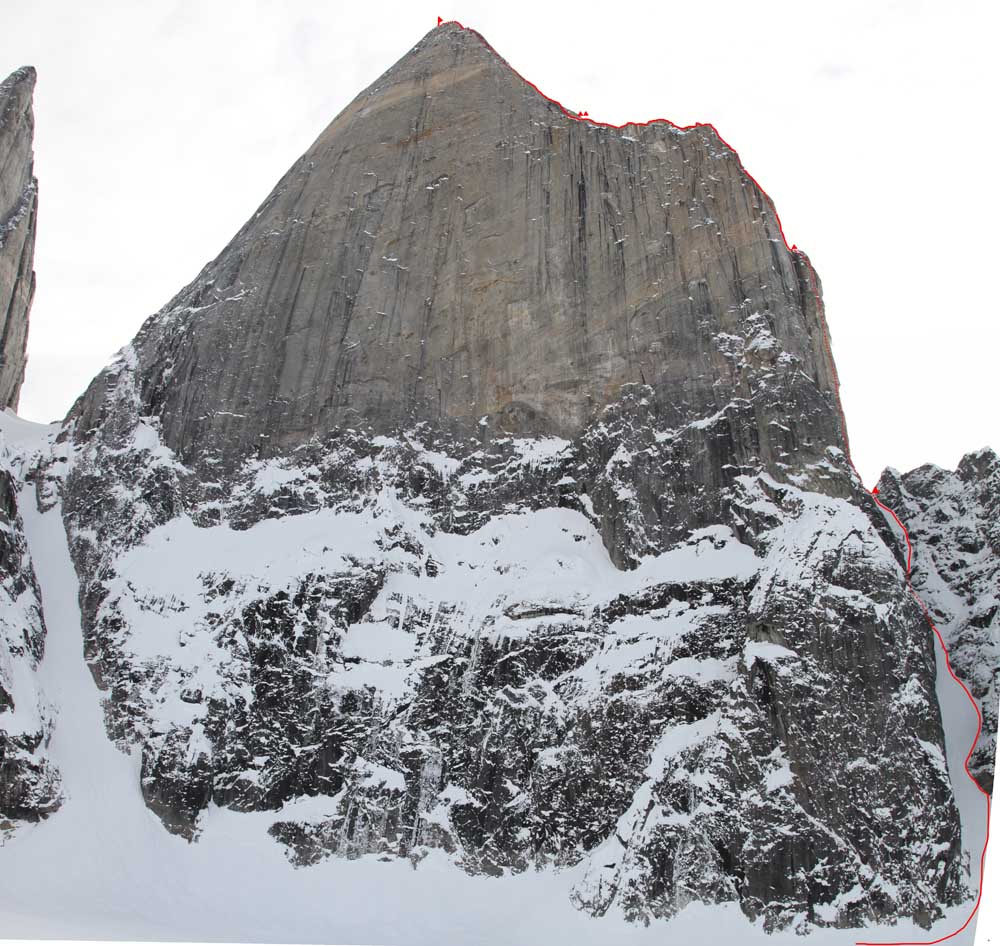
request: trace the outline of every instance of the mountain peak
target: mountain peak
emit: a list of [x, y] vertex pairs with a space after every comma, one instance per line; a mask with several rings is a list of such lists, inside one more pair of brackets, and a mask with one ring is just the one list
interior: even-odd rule
[[412, 99], [437, 95], [463, 93], [469, 109], [504, 100], [513, 101], [529, 91], [540, 100], [545, 99], [527, 85], [491, 47], [480, 34], [455, 22], [451, 22], [432, 29], [398, 61], [357, 97], [334, 124], [361, 109], [366, 117], [369, 109], [390, 105], [404, 104]]
[[[963, 635], [953, 653], [996, 730], [995, 649], [996, 457], [957, 476], [933, 469], [889, 480], [878, 506], [850, 468], [818, 281], [805, 255], [788, 248], [770, 202], [714, 133], [657, 122], [623, 131], [575, 119], [520, 78], [473, 32], [450, 23], [431, 33], [334, 119], [214, 261], [157, 314], [89, 388], [58, 435], [43, 427], [14, 463], [0, 463], [0, 837], [50, 813], [67, 797], [51, 828], [19, 838], [6, 875], [40, 907], [30, 924], [90, 902], [108, 909], [97, 934], [133, 907], [152, 877], [172, 894], [145, 913], [157, 934], [173, 916], [195, 917], [175, 938], [248, 938], [229, 924], [249, 914], [231, 896], [243, 890], [266, 917], [246, 926], [300, 939], [395, 941], [404, 923], [412, 941], [441, 941], [441, 904], [428, 894], [454, 886], [442, 866], [492, 877], [451, 925], [464, 939], [531, 940], [538, 925], [495, 927], [501, 878], [529, 871], [548, 910], [571, 905], [602, 920], [598, 926], [546, 914], [547, 928], [581, 930], [581, 942], [625, 938], [622, 921], [667, 923], [697, 900], [730, 928], [737, 906], [759, 930], [837, 928], [908, 918], [926, 928], [968, 897], [969, 810], [945, 763], [968, 751], [941, 728], [955, 702], [937, 699], [934, 642], [901, 573], [895, 535], [880, 511], [894, 486], [927, 514], [915, 536], [914, 581], [930, 573], [929, 613], [982, 598], [982, 609], [957, 608], [942, 630]], [[265, 856], [217, 885], [220, 862], [242, 867], [241, 837], [257, 851], [264, 831], [302, 868], [337, 855], [384, 873], [384, 860], [432, 861], [431, 878], [403, 886], [387, 933], [335, 903], [316, 913], [315, 883]], [[28, 109], [6, 111], [0, 143], [15, 135], [18, 161], [0, 160], [0, 186], [23, 184]], [[110, 837], [122, 835], [131, 888], [91, 869]], [[982, 787], [991, 784], [993, 742], [984, 740], [973, 759]], [[171, 832], [200, 843], [166, 849], [139, 798]], [[362, 883], [369, 892], [406, 879], [399, 871]], [[81, 675], [85, 659], [104, 693], [101, 700]], [[52, 838], [71, 841], [53, 871]], [[664, 924], [663, 939], [691, 938]], [[321, 932], [293, 925], [305, 914]]]
[[[477, 438], [485, 430], [576, 437], [631, 385], [650, 385], [665, 427], [682, 427], [747, 397], [748, 374], [777, 371], [794, 387], [808, 378], [816, 431], [807, 438], [817, 451], [847, 444], [835, 408], [836, 376], [827, 348], [818, 284], [809, 264], [786, 248], [771, 203], [713, 133], [658, 123], [624, 134], [575, 120], [525, 81], [474, 31], [451, 22], [434, 29], [336, 117], [216, 260], [145, 327], [135, 342], [143, 410], [161, 417], [166, 443], [188, 460], [208, 454], [229, 458], [284, 449], [345, 425], [386, 433], [421, 421]], [[777, 463], [786, 446], [775, 442], [776, 431], [793, 428], [777, 401], [750, 422], [762, 426], [759, 447]], [[104, 383], [98, 378], [78, 408], [89, 431], [102, 410]], [[733, 337], [753, 356], [734, 362], [720, 339]]]
[[20, 86], [25, 88], [29, 94], [33, 90], [37, 77], [37, 73], [34, 67], [29, 65], [20, 67], [12, 72], [7, 78], [0, 83], [0, 95], [7, 94], [16, 86]]
[[506, 64], [505, 60], [501, 57], [478, 31], [464, 26], [457, 21], [447, 21], [429, 30], [411, 51], [446, 48], [452, 50], [466, 50], [488, 54], [497, 61]]

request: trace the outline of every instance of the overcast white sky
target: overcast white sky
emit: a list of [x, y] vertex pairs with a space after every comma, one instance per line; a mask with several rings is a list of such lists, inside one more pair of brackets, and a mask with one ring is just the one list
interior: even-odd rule
[[679, 124], [713, 122], [775, 202], [788, 238], [808, 252], [822, 279], [854, 459], [869, 487], [886, 464], [905, 470], [928, 461], [953, 468], [963, 453], [987, 444], [1000, 448], [996, 387], [998, 364], [997, 239], [996, 12], [986, 0], [689, 2], [543, 4], [495, 0], [438, 6], [409, 2], [135, 2], [4, 1], [0, 19], [0, 73], [28, 63], [38, 68], [35, 153], [40, 189], [36, 298], [32, 314], [28, 371], [19, 412], [33, 421], [59, 419], [109, 357], [223, 246], [336, 113], [434, 26], [438, 15], [475, 28], [519, 71], [551, 97], [609, 123], [665, 117]]

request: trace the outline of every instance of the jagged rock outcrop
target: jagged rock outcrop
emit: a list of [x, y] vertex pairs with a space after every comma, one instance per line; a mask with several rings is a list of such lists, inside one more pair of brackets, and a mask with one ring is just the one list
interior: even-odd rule
[[0, 409], [17, 406], [25, 371], [29, 314], [35, 287], [33, 259], [37, 205], [37, 182], [34, 177], [32, 144], [34, 123], [32, 108], [32, 97], [35, 81], [35, 69], [25, 66], [11, 74], [0, 86]]
[[632, 919], [668, 918], [690, 901], [733, 902], [771, 928], [909, 916], [926, 925], [966, 894], [959, 821], [945, 764], [931, 633], [908, 591], [883, 518], [849, 465], [818, 281], [805, 255], [786, 248], [772, 205], [709, 126], [614, 129], [577, 121], [525, 83], [475, 34], [448, 24], [433, 32], [337, 117], [218, 258], [152, 319], [78, 400], [38, 482], [59, 495], [80, 584], [87, 661], [104, 691], [110, 735], [142, 753], [141, 793], [169, 829], [194, 840], [206, 806], [275, 811], [271, 832], [297, 863], [373, 853], [419, 860], [434, 848], [475, 873], [580, 865], [573, 902], [596, 915], [618, 908]]
[[979, 704], [983, 719], [982, 731], [968, 766], [983, 790], [993, 792], [1000, 668], [1000, 460], [994, 450], [986, 448], [966, 455], [953, 472], [928, 464], [903, 474], [893, 469], [885, 470], [877, 485], [885, 503], [895, 511], [908, 530], [912, 548], [912, 582], [944, 638], [952, 666]]
[[[36, 672], [44, 652], [45, 630], [38, 590], [16, 501], [24, 464], [19, 451], [9, 448], [0, 430], [0, 842], [19, 822], [39, 820], [59, 805], [59, 777], [46, 755], [53, 723], [51, 710], [39, 687]], [[36, 71], [28, 67], [17, 70], [0, 85], [0, 409], [16, 407], [25, 369], [28, 316], [36, 283], [32, 268], [38, 183], [32, 175], [32, 96]]]
[[223, 487], [200, 483], [145, 426], [127, 447], [77, 450], [65, 499], [66, 521], [82, 576], [89, 660], [108, 693], [109, 731], [123, 744], [141, 747], [143, 797], [169, 828], [193, 839], [209, 802], [241, 810], [276, 810], [272, 833], [298, 863], [371, 853], [420, 859], [431, 848], [444, 849], [466, 870], [489, 873], [587, 862], [575, 902], [598, 915], [615, 906], [634, 919], [668, 917], [689, 900], [732, 901], [767, 924], [862, 924], [872, 916], [913, 916], [926, 923], [962, 894], [960, 834], [944, 758], [930, 634], [891, 550], [859, 506], [757, 475], [734, 484], [724, 520], [646, 557], [633, 572], [614, 569], [574, 477], [589, 461], [582, 445], [553, 438], [504, 438], [463, 456], [448, 443], [339, 433], [280, 458], [251, 461]]
[[53, 712], [40, 687], [37, 671], [44, 654], [46, 631], [39, 592], [16, 499], [25, 467], [20, 451], [8, 447], [0, 429], [0, 842], [22, 822], [36, 821], [54, 811], [61, 801], [59, 773], [48, 757], [48, 747], [54, 724]]

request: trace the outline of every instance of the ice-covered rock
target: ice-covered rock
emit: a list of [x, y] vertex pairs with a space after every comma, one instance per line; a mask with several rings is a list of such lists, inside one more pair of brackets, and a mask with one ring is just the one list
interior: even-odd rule
[[54, 811], [60, 803], [59, 773], [49, 759], [47, 751], [54, 721], [50, 702], [40, 686], [37, 671], [44, 654], [46, 631], [38, 588], [17, 502], [17, 490], [22, 487], [27, 453], [20, 444], [8, 444], [7, 427], [18, 422], [5, 412], [0, 418], [0, 842], [22, 822], [36, 821]]
[[[977, 701], [983, 717], [981, 735], [968, 766], [984, 790], [992, 792], [995, 766], [1000, 659], [1000, 462], [994, 450], [985, 448], [965, 455], [954, 472], [927, 464], [902, 475], [894, 469], [885, 470], [878, 485], [882, 498], [906, 526], [912, 548], [912, 581], [948, 646], [951, 665]], [[901, 533], [897, 533], [901, 547], [904, 543]]]

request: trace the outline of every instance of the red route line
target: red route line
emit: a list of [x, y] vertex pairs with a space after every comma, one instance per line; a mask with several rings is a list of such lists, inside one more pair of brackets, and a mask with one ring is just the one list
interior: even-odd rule
[[879, 500], [876, 489], [872, 494], [873, 499], [881, 509], [890, 514], [902, 531], [906, 541], [907, 553], [906, 582], [911, 593], [919, 605], [938, 642], [945, 657], [946, 667], [950, 675], [966, 694], [976, 713], [977, 719], [977, 731], [963, 764], [966, 773], [986, 800], [986, 832], [980, 860], [980, 875], [978, 892], [975, 904], [969, 916], [961, 927], [949, 934], [931, 941], [859, 941], [855, 946], [932, 946], [946, 941], [960, 934], [970, 925], [981, 904], [986, 853], [989, 841], [989, 823], [991, 804], [990, 796], [973, 777], [968, 766], [982, 730], [982, 715], [978, 705], [966, 685], [955, 673], [951, 665], [947, 648], [940, 632], [934, 623], [929, 610], [910, 582], [912, 548], [907, 529], [893, 510]]
[[[547, 95], [510, 65], [477, 30], [466, 27], [457, 20], [439, 22], [438, 26], [453, 25], [472, 34], [503, 63], [517, 77], [542, 97], [559, 108], [567, 118], [595, 126], [619, 130], [629, 127], [644, 127], [654, 124], [665, 124], [680, 131], [702, 128], [709, 128], [733, 154], [741, 170], [769, 203], [786, 249], [806, 262], [812, 290], [821, 319], [824, 345], [835, 380], [835, 393], [848, 462], [862, 485], [864, 481], [851, 458], [845, 416], [839, 389], [839, 378], [833, 358], [823, 304], [818, 291], [815, 274], [807, 255], [796, 246], [789, 244], [774, 203], [756, 179], [744, 167], [738, 154], [711, 123], [696, 123], [682, 127], [668, 119], [658, 118], [642, 122], [627, 122], [620, 125], [595, 121], [587, 116], [566, 108], [561, 102]], [[982, 730], [982, 715], [978, 705], [969, 690], [952, 669], [949, 654], [942, 636], [932, 619], [929, 610], [915, 590], [910, 579], [912, 560], [912, 547], [908, 531], [895, 512], [878, 499], [877, 488], [871, 491], [872, 497], [879, 507], [893, 517], [902, 532], [906, 543], [907, 559], [905, 578], [908, 589], [920, 607], [941, 648], [949, 674], [966, 694], [977, 716], [977, 732], [964, 761], [964, 770], [986, 801], [986, 832], [980, 862], [980, 874], [978, 892], [974, 907], [963, 925], [953, 932], [934, 940], [870, 941], [857, 941], [856, 946], [935, 946], [960, 934], [969, 926], [979, 909], [982, 897], [985, 860], [989, 839], [990, 796], [973, 777], [968, 766]]]
[[522, 75], [507, 62], [478, 31], [465, 26], [456, 20], [439, 23], [439, 27], [453, 25], [473, 35], [502, 62], [511, 72], [543, 98], [557, 107], [570, 119], [595, 126], [620, 130], [629, 127], [641, 128], [656, 124], [665, 124], [679, 131], [687, 131], [700, 128], [708, 128], [718, 137], [721, 143], [733, 153], [742, 172], [757, 188], [769, 203], [783, 241], [787, 249], [792, 252], [800, 252], [795, 245], [789, 245], [773, 202], [756, 179], [747, 170], [743, 165], [736, 150], [724, 139], [713, 124], [697, 122], [686, 126], [681, 126], [666, 118], [656, 118], [643, 122], [628, 122], [618, 125], [597, 121], [565, 107], [562, 103], [546, 94], [533, 83]]

